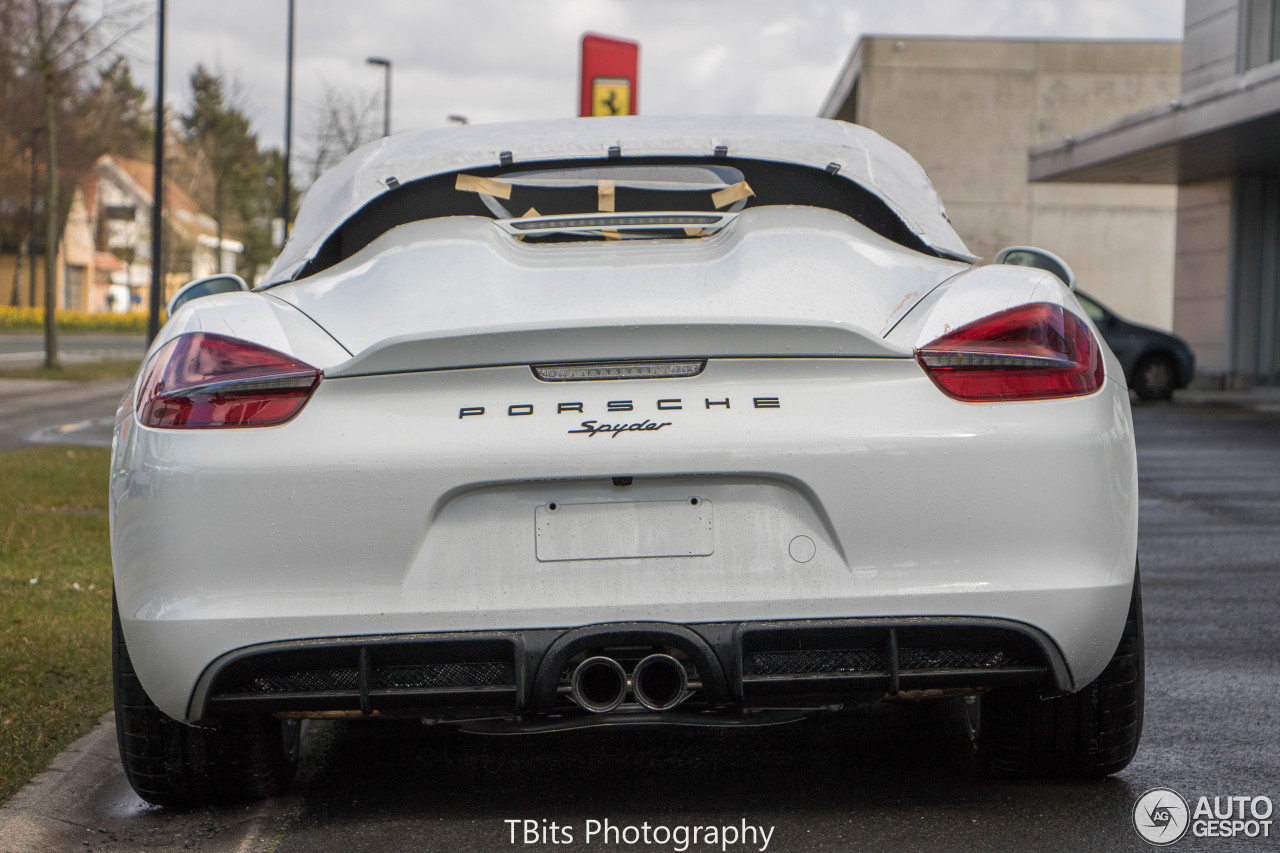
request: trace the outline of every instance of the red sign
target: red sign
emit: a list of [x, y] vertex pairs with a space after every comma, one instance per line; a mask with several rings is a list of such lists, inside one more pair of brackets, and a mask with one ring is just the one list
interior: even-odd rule
[[638, 111], [638, 43], [587, 33], [582, 39], [581, 70], [580, 116], [636, 115]]

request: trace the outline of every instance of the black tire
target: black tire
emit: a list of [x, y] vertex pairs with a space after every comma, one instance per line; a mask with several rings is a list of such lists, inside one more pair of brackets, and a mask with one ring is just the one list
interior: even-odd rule
[[1142, 358], [1134, 371], [1133, 388], [1140, 399], [1146, 401], [1167, 400], [1171, 398], [1177, 382], [1177, 367], [1172, 358], [1163, 354], [1152, 354]]
[[1143, 725], [1144, 681], [1143, 636], [1140, 582], [1136, 569], [1130, 607], [1120, 642], [1107, 667], [1096, 680], [1076, 693], [1043, 698], [1035, 689], [997, 689], [981, 696], [977, 722], [977, 758], [981, 771], [996, 777], [1051, 777], [1100, 778], [1122, 770], [1131, 762], [1139, 744]]
[[133, 670], [113, 597], [112, 654], [116, 733], [121, 761], [129, 783], [140, 797], [155, 805], [180, 808], [264, 799], [286, 790], [296, 771], [298, 722], [283, 723], [270, 715], [256, 714], [228, 716], [193, 727], [163, 714], [149, 698]]

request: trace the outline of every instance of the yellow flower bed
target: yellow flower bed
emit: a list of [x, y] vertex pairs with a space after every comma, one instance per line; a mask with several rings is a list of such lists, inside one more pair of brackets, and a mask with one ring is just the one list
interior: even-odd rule
[[[133, 312], [125, 314], [106, 312], [99, 313], [59, 310], [55, 316], [58, 329], [62, 331], [146, 333], [148, 316], [146, 312]], [[39, 308], [0, 306], [0, 331], [38, 331], [44, 328], [44, 308]]]

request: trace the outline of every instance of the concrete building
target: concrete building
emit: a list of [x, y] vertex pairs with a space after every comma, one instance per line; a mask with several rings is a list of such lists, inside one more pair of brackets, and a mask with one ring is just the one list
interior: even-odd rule
[[1031, 184], [1027, 174], [1028, 149], [1119, 117], [1148, 104], [1177, 97], [1182, 51], [1176, 42], [1001, 40], [874, 36], [860, 39], [819, 114], [865, 125], [902, 146], [921, 162], [938, 189], [955, 227], [975, 253], [989, 259], [1006, 245], [1036, 245], [1061, 255], [1075, 268], [1082, 287], [1130, 319], [1167, 329], [1171, 326], [1176, 193], [1171, 187], [1082, 184]]
[[1255, 384], [1280, 384], [1280, 0], [1187, 0], [1181, 95], [1068, 138], [1060, 138], [1032, 151], [1029, 176], [1047, 186], [1067, 186], [1077, 182], [1111, 181], [1131, 186], [1177, 184], [1178, 200], [1174, 295], [1174, 331], [1191, 342], [1198, 355], [1198, 385], [1245, 389]]

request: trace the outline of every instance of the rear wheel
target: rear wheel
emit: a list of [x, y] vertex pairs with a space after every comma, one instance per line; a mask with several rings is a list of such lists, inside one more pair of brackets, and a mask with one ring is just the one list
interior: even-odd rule
[[1005, 777], [1044, 776], [1098, 778], [1120, 771], [1129, 764], [1136, 751], [1142, 731], [1144, 695], [1143, 639], [1140, 582], [1136, 570], [1131, 602], [1122, 637], [1110, 663], [1096, 680], [1076, 693], [1044, 698], [1035, 689], [997, 689], [980, 697], [976, 722], [977, 755], [980, 768], [989, 775]]
[[1145, 357], [1141, 360], [1134, 372], [1134, 390], [1140, 399], [1149, 401], [1170, 399], [1176, 384], [1176, 365], [1169, 356], [1161, 354], [1154, 354]]
[[150, 803], [174, 808], [263, 799], [283, 791], [292, 780], [296, 766], [299, 725], [295, 722], [284, 723], [269, 715], [234, 715], [205, 722], [199, 728], [171, 718], [159, 710], [142, 687], [132, 667], [114, 599], [112, 624], [114, 704], [118, 746], [126, 777], [137, 794]]

